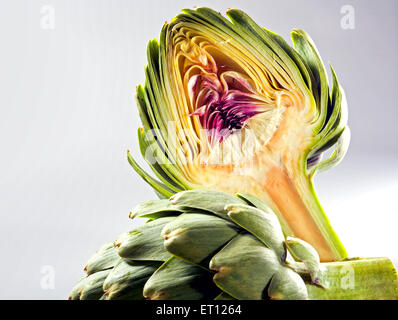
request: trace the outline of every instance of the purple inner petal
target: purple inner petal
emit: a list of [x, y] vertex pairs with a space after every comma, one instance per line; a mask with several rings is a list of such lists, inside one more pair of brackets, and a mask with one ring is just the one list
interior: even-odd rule
[[[200, 76], [195, 81], [195, 86], [192, 87], [193, 91], [192, 95], [197, 98], [195, 103], [197, 107], [196, 111], [190, 114], [190, 116], [198, 116], [203, 129], [207, 130], [209, 137], [212, 142], [221, 142], [233, 133], [241, 129], [249, 119], [257, 114], [261, 113], [263, 109], [259, 101], [254, 98], [252, 93], [245, 92], [234, 88], [230, 85], [231, 81], [229, 83], [230, 88], [224, 88], [220, 81], [216, 78], [203, 76], [203, 79], [199, 80]], [[237, 83], [240, 83], [240, 89], [249, 87], [247, 83], [237, 79]]]

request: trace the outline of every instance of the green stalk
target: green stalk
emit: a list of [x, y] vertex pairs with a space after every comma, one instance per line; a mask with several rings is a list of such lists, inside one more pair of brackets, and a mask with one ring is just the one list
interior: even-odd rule
[[[304, 176], [303, 179], [299, 180], [297, 187], [300, 194], [301, 198], [318, 228], [324, 239], [326, 243], [328, 248], [332, 254], [333, 259], [322, 259], [322, 249], [318, 247], [318, 252], [321, 256], [321, 261], [337, 261], [346, 258], [348, 255], [342, 243], [336, 233], [332, 227], [328, 218], [319, 201], [314, 188], [312, 176]], [[313, 246], [317, 247], [318, 245], [316, 242]], [[305, 237], [301, 239], [305, 240]]]
[[306, 175], [306, 168], [303, 164], [295, 168], [282, 169], [274, 168], [267, 172], [268, 179], [265, 184], [264, 190], [269, 200], [258, 195], [265, 202], [272, 202], [272, 208], [278, 216], [284, 232], [286, 236], [293, 236], [301, 239], [312, 245], [318, 253], [322, 262], [327, 262], [338, 261], [347, 257], [347, 253], [337, 235], [333, 229], [326, 215], [319, 202], [314, 189], [311, 175]]
[[[391, 261], [387, 258], [359, 258], [357, 259], [335, 262], [322, 263], [318, 275], [321, 286], [308, 283], [306, 284], [308, 291], [310, 300], [394, 300], [398, 299], [398, 284], [397, 273]], [[308, 275], [302, 274], [302, 277], [308, 278]]]

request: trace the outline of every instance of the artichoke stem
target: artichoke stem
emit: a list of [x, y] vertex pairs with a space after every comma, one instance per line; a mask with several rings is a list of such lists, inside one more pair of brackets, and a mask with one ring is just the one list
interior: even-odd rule
[[267, 177], [265, 187], [266, 192], [273, 204], [273, 208], [280, 218], [284, 233], [288, 235], [297, 237], [311, 244], [317, 251], [322, 262], [336, 261], [347, 257], [347, 253], [330, 224], [316, 196], [313, 186], [311, 178], [304, 175], [300, 175], [292, 179], [287, 170], [276, 167], [272, 167], [267, 173]]
[[321, 286], [308, 283], [306, 284], [310, 300], [362, 300], [369, 299], [374, 300], [378, 299], [389, 300], [394, 300], [398, 299], [398, 285], [397, 274], [393, 264], [388, 258], [363, 258], [344, 261], [325, 263], [321, 263], [320, 269], [318, 273], [319, 279]]

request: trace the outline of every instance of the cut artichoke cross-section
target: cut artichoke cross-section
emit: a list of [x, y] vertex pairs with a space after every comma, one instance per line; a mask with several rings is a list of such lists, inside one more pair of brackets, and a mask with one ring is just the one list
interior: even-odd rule
[[[333, 261], [345, 257], [346, 253], [330, 224], [318, 201], [313, 188], [312, 177], [317, 168], [325, 169], [337, 164], [345, 154], [348, 133], [344, 94], [332, 70], [333, 84], [330, 93], [323, 64], [312, 41], [303, 30], [293, 30], [292, 37], [295, 48], [290, 47], [281, 37], [257, 25], [253, 20], [240, 10], [232, 9], [227, 12], [229, 20], [207, 7], [194, 10], [186, 10], [163, 26], [159, 42], [153, 39], [148, 46], [148, 62], [145, 86], [138, 86], [136, 95], [143, 126], [138, 132], [141, 151], [159, 180], [151, 177], [143, 171], [129, 154], [129, 161], [137, 172], [151, 185], [160, 196], [168, 197], [177, 192], [190, 189], [211, 189], [230, 193], [247, 192], [260, 198], [277, 214], [285, 234], [301, 238], [315, 247], [322, 261]], [[320, 161], [322, 152], [334, 145], [337, 149], [332, 158]]]

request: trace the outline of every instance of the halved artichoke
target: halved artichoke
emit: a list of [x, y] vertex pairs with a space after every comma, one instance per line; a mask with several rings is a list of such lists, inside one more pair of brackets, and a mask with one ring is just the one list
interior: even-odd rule
[[[226, 12], [229, 20], [209, 8], [199, 8], [195, 10], [186, 9], [162, 28], [159, 42], [155, 39], [149, 42], [145, 86], [138, 86], [136, 96], [143, 127], [137, 130], [141, 152], [158, 178], [154, 178], [147, 174], [128, 153], [128, 160], [134, 168], [155, 190], [159, 196], [167, 198], [179, 191], [191, 189], [213, 189], [229, 193], [246, 192], [255, 195], [270, 206], [280, 220], [284, 234], [299, 237], [314, 246], [323, 261], [333, 261], [346, 257], [346, 252], [332, 228], [315, 195], [312, 180], [314, 173], [334, 166], [341, 160], [347, 150], [349, 135], [345, 95], [332, 68], [332, 87], [328, 85], [326, 71], [314, 44], [306, 32], [302, 30], [292, 30], [293, 49], [282, 37], [258, 25], [245, 13], [234, 8]], [[330, 158], [321, 161], [322, 152], [334, 145], [335, 151]]]
[[150, 219], [149, 221], [118, 237], [116, 241], [105, 244], [88, 262], [85, 268], [87, 275], [81, 279], [72, 291], [69, 299], [81, 299], [138, 300], [146, 298], [152, 300], [181, 300], [214, 299], [221, 300], [238, 299], [242, 300], [281, 299], [396, 299], [398, 294], [396, 272], [391, 262], [385, 258], [355, 260], [320, 264], [318, 254], [308, 243], [296, 238], [285, 239], [276, 215], [259, 200], [247, 194], [230, 195], [214, 191], [194, 190], [178, 193], [169, 200], [158, 200], [146, 202], [136, 207], [130, 216]]

